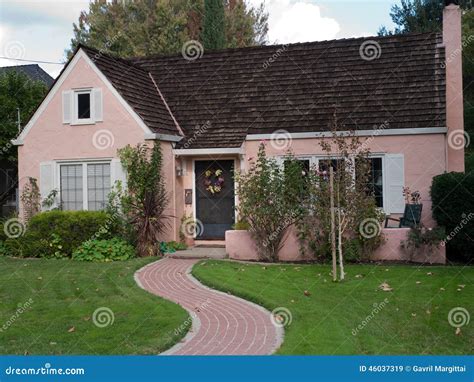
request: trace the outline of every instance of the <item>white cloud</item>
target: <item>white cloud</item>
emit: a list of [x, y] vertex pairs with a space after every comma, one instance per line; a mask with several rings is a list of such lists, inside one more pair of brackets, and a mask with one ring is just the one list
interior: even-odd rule
[[[266, 9], [269, 13], [269, 37], [270, 43], [293, 43], [334, 39], [341, 28], [335, 19], [321, 16], [321, 11], [319, 6], [304, 1], [276, 0], [265, 1]], [[249, 3], [255, 6], [260, 4], [262, 0], [253, 0]]]

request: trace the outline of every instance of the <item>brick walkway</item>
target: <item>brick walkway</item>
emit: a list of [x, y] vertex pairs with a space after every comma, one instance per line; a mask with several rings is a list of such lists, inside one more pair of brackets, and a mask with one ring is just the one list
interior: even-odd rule
[[[230, 355], [263, 355], [273, 353], [281, 344], [283, 337], [283, 329], [275, 327], [271, 321], [270, 312], [257, 305], [236, 297], [205, 287], [190, 275], [191, 267], [200, 260], [194, 259], [180, 259], [166, 258], [141, 268], [135, 275], [138, 284], [147, 291], [179, 304], [188, 311], [193, 319], [192, 327], [182, 342], [176, 345], [163, 354], [203, 355], [217, 354]], [[177, 330], [184, 323], [177, 323]]]

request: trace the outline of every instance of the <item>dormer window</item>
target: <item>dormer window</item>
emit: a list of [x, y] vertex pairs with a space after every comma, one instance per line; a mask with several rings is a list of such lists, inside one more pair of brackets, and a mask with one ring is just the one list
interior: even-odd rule
[[83, 92], [76, 92], [77, 102], [77, 118], [79, 121], [82, 120], [87, 120], [91, 119], [91, 93], [90, 91], [87, 91]]

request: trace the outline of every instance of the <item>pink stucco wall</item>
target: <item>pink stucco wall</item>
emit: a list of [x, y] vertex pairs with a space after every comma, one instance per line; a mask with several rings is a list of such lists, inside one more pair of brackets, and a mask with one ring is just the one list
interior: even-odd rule
[[[439, 263], [443, 264], [446, 262], [445, 247], [441, 246], [427, 250], [420, 249], [412, 258], [401, 246], [401, 242], [406, 240], [409, 228], [388, 228], [381, 231], [384, 238], [384, 242], [374, 253], [371, 258], [372, 260], [385, 261], [409, 261], [419, 263], [424, 263], [435, 264]], [[258, 261], [257, 249], [254, 241], [247, 230], [234, 230], [226, 232], [225, 244], [227, 253], [230, 259], [246, 261]], [[299, 244], [294, 232], [290, 231], [278, 254], [279, 260], [285, 262], [295, 262], [312, 260], [310, 256], [304, 257], [300, 254], [299, 248]]]
[[[22, 189], [28, 177], [40, 178], [40, 163], [53, 160], [106, 159], [117, 158], [117, 150], [127, 145], [134, 145], [144, 142], [144, 131], [102, 81], [90, 66], [81, 58], [54, 96], [47, 107], [26, 136], [22, 145], [18, 147], [20, 190]], [[102, 88], [103, 97], [103, 122], [87, 125], [76, 125], [62, 124], [62, 91], [86, 87]], [[163, 171], [170, 196], [170, 206], [167, 212], [170, 216], [175, 216], [174, 208], [174, 166], [171, 143], [167, 142], [161, 142], [164, 159]], [[100, 130], [109, 130], [112, 144], [104, 145], [105, 149], [98, 149], [93, 142], [94, 134]], [[174, 238], [175, 224], [172, 218], [169, 231], [165, 236], [166, 240]]]
[[463, 48], [462, 43], [461, 18], [462, 12], [459, 6], [452, 4], [444, 8], [443, 13], [443, 42], [445, 49], [444, 65], [446, 69], [446, 122], [448, 130], [447, 141], [448, 171], [464, 172], [464, 155], [463, 134], [464, 130], [463, 109], [463, 87], [462, 64], [462, 52]]

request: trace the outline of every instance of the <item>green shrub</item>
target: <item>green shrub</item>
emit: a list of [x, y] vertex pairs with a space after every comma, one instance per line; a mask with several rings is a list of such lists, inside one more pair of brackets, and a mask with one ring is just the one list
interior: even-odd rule
[[97, 239], [85, 241], [82, 245], [73, 252], [72, 259], [80, 261], [106, 262], [115, 261], [122, 261], [130, 259], [136, 256], [135, 248], [120, 238], [114, 238], [107, 240], [97, 240]]
[[31, 218], [24, 235], [17, 239], [9, 239], [5, 241], [6, 248], [12, 256], [30, 257], [45, 257], [49, 258], [70, 257], [74, 250], [80, 246], [83, 242], [92, 239], [108, 239], [114, 236], [114, 224], [113, 220], [107, 213], [99, 211], [51, 211], [38, 214]]
[[474, 198], [472, 195], [474, 188], [474, 171], [468, 174], [451, 172], [434, 177], [431, 189], [432, 207], [433, 217], [439, 225], [445, 227], [447, 238], [445, 242], [447, 250], [448, 257], [453, 260], [457, 260], [468, 261], [474, 259]]
[[233, 229], [236, 230], [249, 230], [250, 227], [247, 221], [242, 220], [237, 222], [233, 225]]
[[169, 241], [171, 242], [161, 242], [160, 245], [160, 252], [163, 253], [173, 253], [179, 250], [183, 250], [187, 249], [187, 248], [186, 244], [174, 241]]

